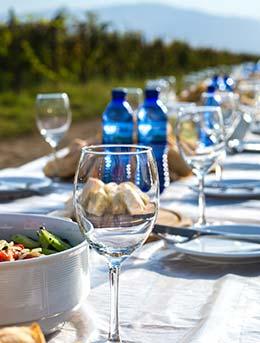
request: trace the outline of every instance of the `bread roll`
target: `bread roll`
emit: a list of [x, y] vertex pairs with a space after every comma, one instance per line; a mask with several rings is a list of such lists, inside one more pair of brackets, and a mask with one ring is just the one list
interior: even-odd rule
[[46, 343], [45, 339], [42, 333], [40, 326], [36, 323], [35, 323], [28, 327], [11, 327], [0, 329], [0, 343]]
[[133, 215], [142, 214], [144, 211], [146, 206], [139, 192], [137, 192], [133, 186], [128, 183], [130, 182], [124, 182], [119, 185], [119, 191], [121, 195], [121, 197], [126, 207], [129, 214]]
[[102, 216], [106, 210], [109, 204], [109, 199], [107, 194], [105, 190], [105, 186], [103, 182], [101, 180], [91, 177], [90, 177], [85, 185], [81, 197], [82, 195], [82, 203], [88, 213], [98, 216]]
[[185, 162], [179, 153], [176, 146], [173, 146], [169, 148], [168, 153], [168, 162], [169, 170], [171, 177], [172, 180], [175, 177], [172, 175], [178, 176], [184, 177], [191, 174], [191, 170], [187, 164]]
[[58, 158], [56, 159], [58, 160], [52, 160], [48, 162], [45, 166], [43, 170], [46, 176], [48, 177], [52, 177], [69, 178], [74, 176], [77, 167], [81, 152], [81, 148], [87, 145], [87, 142], [83, 140], [77, 139], [75, 139], [69, 147], [69, 152], [64, 157]]

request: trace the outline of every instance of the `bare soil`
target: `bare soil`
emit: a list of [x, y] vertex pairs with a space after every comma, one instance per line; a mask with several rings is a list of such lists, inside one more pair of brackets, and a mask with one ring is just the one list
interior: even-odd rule
[[[51, 153], [51, 148], [44, 140], [39, 133], [35, 132], [35, 133], [3, 140], [0, 140], [0, 169], [19, 166], [38, 158]], [[100, 131], [101, 125], [100, 121], [96, 120], [90, 120], [86, 121], [78, 122], [72, 125], [69, 131], [60, 146], [61, 148], [68, 145], [74, 138], [79, 138], [87, 140], [91, 139], [97, 135]]]

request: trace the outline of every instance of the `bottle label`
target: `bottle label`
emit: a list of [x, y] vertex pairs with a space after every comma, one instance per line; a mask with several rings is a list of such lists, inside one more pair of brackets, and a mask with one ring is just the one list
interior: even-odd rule
[[167, 139], [167, 137], [166, 122], [155, 122], [151, 123], [140, 123], [138, 126], [138, 142], [143, 144], [162, 143], [166, 143]]
[[113, 122], [109, 123], [104, 124], [103, 129], [103, 143], [106, 144], [132, 144], [133, 142], [133, 124], [131, 123], [122, 123], [118, 124]]

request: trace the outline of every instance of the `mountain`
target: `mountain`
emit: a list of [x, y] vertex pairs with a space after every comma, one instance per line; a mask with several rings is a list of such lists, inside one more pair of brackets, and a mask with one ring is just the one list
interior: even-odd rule
[[[131, 30], [143, 32], [148, 39], [152, 39], [156, 37], [160, 37], [168, 41], [175, 39], [184, 40], [194, 46], [212, 47], [218, 49], [226, 49], [237, 52], [246, 52], [260, 54], [260, 46], [259, 42], [260, 32], [260, 21], [253, 19], [234, 17], [226, 17], [216, 16], [205, 13], [192, 10], [187, 10], [167, 5], [155, 4], [147, 4], [121, 5], [99, 8], [95, 10], [101, 20], [112, 22], [113, 27], [124, 31]], [[78, 14], [83, 12], [81, 10]]]
[[[188, 10], [168, 5], [151, 3], [141, 3], [132, 5], [128, 4], [118, 5], [104, 7], [90, 8], [90, 10], [96, 13], [101, 21], [111, 22], [111, 27], [123, 31], [141, 31], [148, 40], [160, 37], [166, 41], [170, 41], [176, 39], [185, 41], [193, 46], [206, 47], [211, 47], [217, 49], [225, 49], [236, 52], [243, 52], [254, 53], [260, 55], [260, 46], [259, 42], [260, 32], [260, 20], [237, 17], [230, 17], [216, 16], [203, 12], [192, 10]], [[76, 8], [73, 4], [67, 10], [78, 18], [82, 19], [89, 8], [87, 4], [85, 9]], [[52, 18], [58, 8], [56, 8], [34, 13], [36, 17]], [[0, 19], [3, 20], [7, 17], [0, 14]], [[20, 15], [18, 16], [26, 19], [26, 14]]]

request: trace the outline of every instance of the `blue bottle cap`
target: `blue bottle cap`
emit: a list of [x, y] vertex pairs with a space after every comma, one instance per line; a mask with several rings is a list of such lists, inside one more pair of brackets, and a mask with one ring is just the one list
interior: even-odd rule
[[224, 81], [226, 86], [228, 89], [229, 90], [233, 90], [234, 86], [234, 82], [232, 78], [230, 76], [226, 75], [224, 77]]
[[212, 82], [217, 84], [219, 80], [219, 76], [220, 75], [216, 74], [212, 77]]
[[159, 88], [146, 88], [145, 91], [145, 97], [148, 98], [155, 98], [157, 99], [159, 95], [160, 91]]
[[127, 90], [124, 88], [115, 88], [113, 89], [112, 90], [112, 98], [115, 99], [123, 99], [121, 100], [125, 99], [125, 98], [127, 94]]
[[207, 93], [214, 93], [215, 91], [216, 90], [214, 85], [209, 85], [207, 89]]

